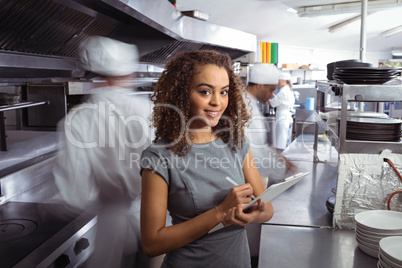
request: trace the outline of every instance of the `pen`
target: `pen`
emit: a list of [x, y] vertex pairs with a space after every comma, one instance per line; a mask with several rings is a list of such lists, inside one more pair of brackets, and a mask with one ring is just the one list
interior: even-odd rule
[[[232, 185], [236, 186], [240, 185], [231, 179], [232, 178], [227, 177], [226, 176], [226, 180], [232, 184]], [[252, 195], [252, 199], [255, 199], [254, 195]]]

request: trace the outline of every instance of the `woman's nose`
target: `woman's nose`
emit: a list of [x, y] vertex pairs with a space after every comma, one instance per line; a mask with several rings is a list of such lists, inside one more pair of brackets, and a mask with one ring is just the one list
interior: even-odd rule
[[210, 102], [210, 104], [216, 106], [220, 105], [221, 101], [220, 96], [222, 95], [218, 94], [212, 94]]

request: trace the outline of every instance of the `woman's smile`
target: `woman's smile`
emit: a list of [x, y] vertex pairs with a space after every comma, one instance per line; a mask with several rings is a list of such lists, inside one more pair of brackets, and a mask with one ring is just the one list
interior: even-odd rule
[[220, 110], [205, 110], [206, 114], [211, 117], [213, 118], [220, 117]]

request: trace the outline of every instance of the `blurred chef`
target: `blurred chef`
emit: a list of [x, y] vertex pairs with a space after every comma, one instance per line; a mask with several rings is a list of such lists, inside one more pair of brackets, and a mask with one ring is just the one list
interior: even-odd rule
[[293, 121], [291, 111], [295, 103], [295, 98], [292, 90], [291, 75], [283, 72], [279, 74], [279, 79], [278, 83], [279, 91], [277, 95], [273, 94], [273, 97], [270, 99], [268, 101], [271, 106], [276, 108], [276, 145], [275, 145], [278, 150], [282, 151], [290, 144], [292, 132], [292, 125]]
[[54, 169], [55, 181], [65, 202], [72, 208], [86, 208], [90, 204], [97, 208], [97, 232], [94, 252], [87, 262], [85, 267], [147, 267], [148, 260], [142, 252], [140, 244], [140, 200], [141, 178], [139, 172], [139, 162], [142, 151], [151, 144], [152, 137], [149, 126], [149, 116], [151, 112], [151, 102], [146, 95], [134, 95], [133, 83], [137, 64], [138, 54], [136, 46], [104, 37], [92, 37], [80, 44], [80, 56], [84, 69], [102, 76], [106, 79], [107, 85], [101, 88], [97, 88], [88, 101], [74, 108], [59, 124], [59, 151]]
[[[264, 116], [259, 108], [259, 104], [265, 104], [273, 95], [278, 83], [279, 72], [274, 64], [260, 63], [252, 66], [249, 72], [249, 81], [246, 90], [245, 104], [248, 104], [248, 111], [251, 116], [251, 120], [246, 130], [246, 136], [250, 143], [250, 148], [252, 152], [256, 166], [264, 182], [268, 186], [282, 181], [285, 177], [287, 170], [292, 166], [276, 149], [269, 146], [268, 141], [268, 133], [272, 129], [267, 129]], [[251, 257], [258, 257], [259, 253], [259, 239], [261, 231], [261, 224], [248, 224], [246, 227]]]
[[278, 84], [279, 72], [274, 64], [260, 63], [252, 66], [249, 72], [249, 82], [246, 88], [246, 98], [245, 102], [248, 106], [249, 113], [251, 114], [252, 118], [246, 132], [255, 162], [262, 178], [269, 177], [269, 185], [280, 181], [284, 178], [286, 170], [286, 160], [273, 148], [268, 145], [268, 132], [273, 130], [267, 129], [265, 122], [265, 118], [259, 108], [259, 103], [265, 104], [272, 96]]

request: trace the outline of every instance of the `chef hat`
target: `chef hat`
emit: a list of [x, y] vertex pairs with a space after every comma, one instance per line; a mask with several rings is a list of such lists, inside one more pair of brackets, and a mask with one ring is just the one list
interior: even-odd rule
[[291, 80], [291, 76], [290, 74], [285, 72], [281, 72], [279, 75], [279, 80]]
[[263, 63], [259, 63], [251, 67], [249, 75], [249, 82], [251, 82], [257, 84], [271, 85], [275, 85], [279, 82], [278, 81], [279, 72], [275, 65], [271, 64]]
[[97, 37], [91, 37], [80, 44], [80, 55], [83, 66], [84, 69], [101, 75], [110, 76], [123, 76], [131, 74], [137, 70], [138, 56], [138, 51], [136, 46], [105, 37], [95, 36]]

